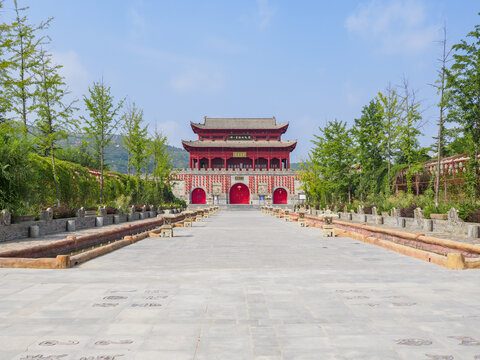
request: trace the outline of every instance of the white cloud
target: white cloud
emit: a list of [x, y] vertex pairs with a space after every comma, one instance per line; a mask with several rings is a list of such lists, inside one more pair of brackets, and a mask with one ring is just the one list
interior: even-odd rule
[[222, 89], [224, 86], [225, 81], [223, 73], [221, 71], [204, 66], [191, 66], [182, 72], [172, 77], [170, 84], [174, 90], [181, 93], [204, 91], [208, 93], [215, 93]]
[[257, 0], [257, 8], [258, 26], [260, 30], [262, 30], [266, 28], [270, 23], [275, 13], [275, 9], [270, 5], [268, 0]]
[[370, 2], [359, 6], [356, 11], [348, 16], [345, 22], [345, 26], [349, 32], [366, 40], [376, 43], [380, 51], [388, 54], [403, 53], [409, 53], [411, 54], [420, 52], [431, 46], [438, 36], [439, 25], [429, 24], [427, 18], [427, 12], [421, 1], [407, 0], [393, 0], [388, 2], [376, 0], [371, 0]]
[[66, 52], [54, 52], [52, 53], [54, 63], [61, 65], [60, 74], [64, 76], [69, 89], [72, 91], [73, 95], [78, 98], [87, 91], [89, 84], [90, 86], [91, 77], [89, 73], [82, 63], [78, 55], [75, 51], [71, 50]]

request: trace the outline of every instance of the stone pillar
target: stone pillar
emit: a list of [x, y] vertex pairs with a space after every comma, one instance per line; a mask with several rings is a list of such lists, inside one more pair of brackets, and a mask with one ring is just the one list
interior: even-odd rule
[[77, 217], [78, 217], [82, 218], [85, 217], [85, 209], [86, 208], [82, 207], [77, 211]]
[[38, 225], [33, 225], [29, 227], [29, 237], [34, 238], [36, 238], [40, 236], [40, 229]]
[[0, 225], [2, 225], [7, 226], [11, 224], [11, 214], [8, 210], [4, 209], [0, 214]]
[[434, 227], [434, 224], [432, 219], [424, 219], [423, 222], [423, 228], [425, 232], [432, 232]]
[[75, 220], [67, 220], [67, 230], [68, 232], [72, 232], [76, 230], [76, 224]]
[[98, 216], [96, 217], [95, 226], [98, 227], [102, 227], [104, 223], [104, 217], [102, 216]]
[[471, 238], [480, 238], [480, 225], [468, 225], [467, 230], [468, 228], [468, 237]]

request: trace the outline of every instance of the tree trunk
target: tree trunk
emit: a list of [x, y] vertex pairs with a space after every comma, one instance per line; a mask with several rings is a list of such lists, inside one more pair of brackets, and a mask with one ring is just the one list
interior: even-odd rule
[[57, 205], [59, 208], [60, 204], [60, 200], [59, 185], [57, 180], [56, 167], [55, 163], [54, 148], [52, 143], [50, 149], [51, 149], [51, 153], [52, 167], [54, 182], [56, 191]]
[[437, 157], [437, 167], [435, 183], [435, 204], [438, 208], [439, 200], [439, 196], [440, 174], [441, 152], [442, 139], [443, 117], [444, 107], [443, 103], [444, 101], [445, 79], [445, 67], [447, 58], [446, 47], [446, 29], [444, 26], [443, 54], [442, 61], [441, 91], [440, 106], [439, 125], [438, 134]]
[[127, 155], [127, 175], [129, 176], [131, 175], [130, 170], [130, 150], [128, 150]]
[[103, 198], [104, 180], [104, 148], [102, 144], [101, 148], [100, 159], [101, 175], [101, 179], [100, 198], [100, 204], [104, 205], [103, 204]]

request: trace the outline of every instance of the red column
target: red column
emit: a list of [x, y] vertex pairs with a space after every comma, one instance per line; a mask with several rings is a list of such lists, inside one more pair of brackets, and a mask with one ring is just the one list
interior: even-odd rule
[[210, 170], [211, 166], [211, 157], [209, 157], [208, 160], [208, 167]]
[[225, 157], [224, 160], [225, 164], [223, 165], [225, 165], [225, 169], [227, 169], [227, 157]]
[[200, 158], [198, 155], [197, 160], [197, 165], [199, 171], [200, 169]]
[[252, 157], [252, 167], [254, 171], [255, 169], [255, 157]]
[[271, 158], [269, 155], [267, 158], [267, 170], [270, 170], [270, 162]]
[[290, 168], [289, 155], [288, 157], [287, 155], [287, 169], [291, 169]]

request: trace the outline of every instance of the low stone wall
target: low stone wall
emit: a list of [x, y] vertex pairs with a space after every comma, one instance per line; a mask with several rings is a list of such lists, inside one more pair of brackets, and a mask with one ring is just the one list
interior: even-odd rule
[[[422, 219], [409, 218], [392, 216], [379, 216], [363, 214], [339, 212], [337, 214], [342, 221], [347, 221], [351, 220], [364, 223], [377, 224], [384, 224], [388, 226], [413, 229], [423, 232], [440, 232], [451, 233], [457, 236], [461, 236], [475, 238], [480, 238], [480, 223], [471, 223], [459, 221], [442, 220]], [[321, 212], [317, 211], [319, 216]]]
[[[114, 224], [114, 218], [116, 217], [119, 223], [138, 220], [141, 219], [154, 218], [157, 214], [154, 210], [142, 213], [138, 212], [126, 215], [127, 214], [98, 216], [89, 216], [68, 218], [47, 220], [30, 221], [18, 223], [14, 223], [9, 225], [0, 225], [0, 243], [13, 240], [30, 237], [35, 237], [64, 232], [68, 231], [67, 222], [74, 220], [74, 224], [75, 230], [79, 230], [88, 228], [99, 227]], [[32, 233], [32, 227], [37, 227], [35, 236]]]

